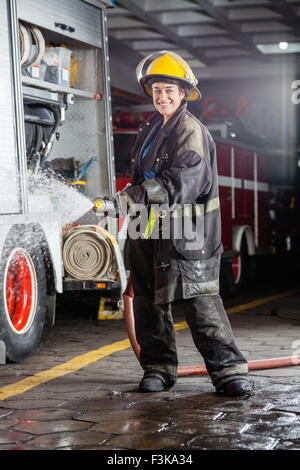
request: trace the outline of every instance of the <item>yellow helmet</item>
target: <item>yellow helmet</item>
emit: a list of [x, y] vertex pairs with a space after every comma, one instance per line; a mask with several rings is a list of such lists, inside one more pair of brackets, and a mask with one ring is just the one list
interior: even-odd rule
[[144, 91], [148, 96], [152, 96], [152, 91], [151, 86], [147, 83], [150, 78], [162, 78], [175, 79], [181, 82], [184, 87], [189, 89], [190, 92], [188, 97], [188, 101], [196, 100], [201, 98], [201, 94], [196, 86], [198, 82], [191, 69], [187, 63], [177, 54], [171, 51], [164, 50], [149, 55], [142, 60], [137, 66], [136, 71], [137, 78]]

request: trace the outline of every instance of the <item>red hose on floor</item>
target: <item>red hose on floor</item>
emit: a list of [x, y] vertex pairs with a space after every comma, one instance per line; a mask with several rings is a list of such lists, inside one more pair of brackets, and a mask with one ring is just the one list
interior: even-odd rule
[[[127, 334], [133, 350], [138, 360], [140, 357], [140, 348], [136, 339], [134, 321], [132, 302], [134, 295], [132, 286], [131, 275], [129, 275], [127, 286], [123, 294], [124, 306], [124, 317]], [[247, 361], [249, 370], [258, 370], [275, 368], [291, 366], [300, 365], [300, 356], [289, 356], [291, 357], [286, 357]], [[178, 377], [197, 375], [207, 375], [206, 367], [201, 365], [202, 366], [184, 366], [178, 367]]]

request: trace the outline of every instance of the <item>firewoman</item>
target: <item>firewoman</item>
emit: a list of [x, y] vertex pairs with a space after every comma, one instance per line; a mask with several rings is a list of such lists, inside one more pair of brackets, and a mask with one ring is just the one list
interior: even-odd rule
[[[140, 361], [144, 374], [139, 386], [140, 392], [160, 392], [176, 384], [178, 363], [172, 314], [172, 307], [175, 303], [185, 316], [195, 345], [204, 359], [206, 367], [217, 393], [229, 396], [251, 395], [252, 384], [248, 377], [247, 362], [236, 345], [228, 318], [219, 294], [219, 279], [220, 257], [223, 250], [221, 240], [221, 225], [215, 144], [207, 128], [187, 110], [187, 103], [201, 98], [197, 80], [187, 63], [178, 55], [170, 51], [160, 51], [143, 59], [137, 68], [137, 79], [146, 95], [152, 98], [156, 111], [141, 127], [131, 152], [132, 186], [124, 192], [129, 208], [142, 204], [147, 206], [150, 221], [143, 236], [129, 238], [129, 258], [134, 296], [133, 305], [137, 340], [140, 346]], [[154, 209], [158, 207], [166, 208], [170, 223], [168, 234], [162, 229], [165, 210], [158, 210], [157, 217]], [[177, 229], [180, 225], [180, 236]]]

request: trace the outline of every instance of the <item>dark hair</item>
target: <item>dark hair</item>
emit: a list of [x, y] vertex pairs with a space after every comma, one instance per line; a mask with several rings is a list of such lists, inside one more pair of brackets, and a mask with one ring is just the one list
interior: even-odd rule
[[160, 82], [172, 84], [177, 85], [180, 89], [184, 91], [186, 100], [189, 96], [190, 92], [190, 88], [187, 84], [186, 87], [181, 80], [167, 78], [163, 76], [154, 76], [156, 77], [151, 77], [146, 80], [147, 83], [150, 88], [154, 83]]

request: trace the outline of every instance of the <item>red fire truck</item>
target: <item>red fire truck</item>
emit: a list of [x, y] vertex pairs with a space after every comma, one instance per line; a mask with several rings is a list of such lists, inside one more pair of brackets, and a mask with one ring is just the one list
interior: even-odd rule
[[[268, 160], [271, 156], [264, 150], [235, 140], [230, 127], [224, 121], [206, 124], [212, 134], [216, 144], [219, 180], [219, 189], [222, 223], [222, 240], [224, 248], [222, 259], [220, 280], [222, 292], [229, 295], [237, 295], [241, 287], [247, 283], [255, 281], [255, 261], [258, 255], [264, 255], [291, 251], [294, 237], [293, 217], [294, 203], [294, 189], [290, 187], [282, 187], [271, 184], [268, 174]], [[152, 112], [140, 113], [119, 113], [114, 120], [114, 136], [117, 190], [121, 190], [130, 180], [129, 151], [136, 137], [138, 120], [145, 121]]]

